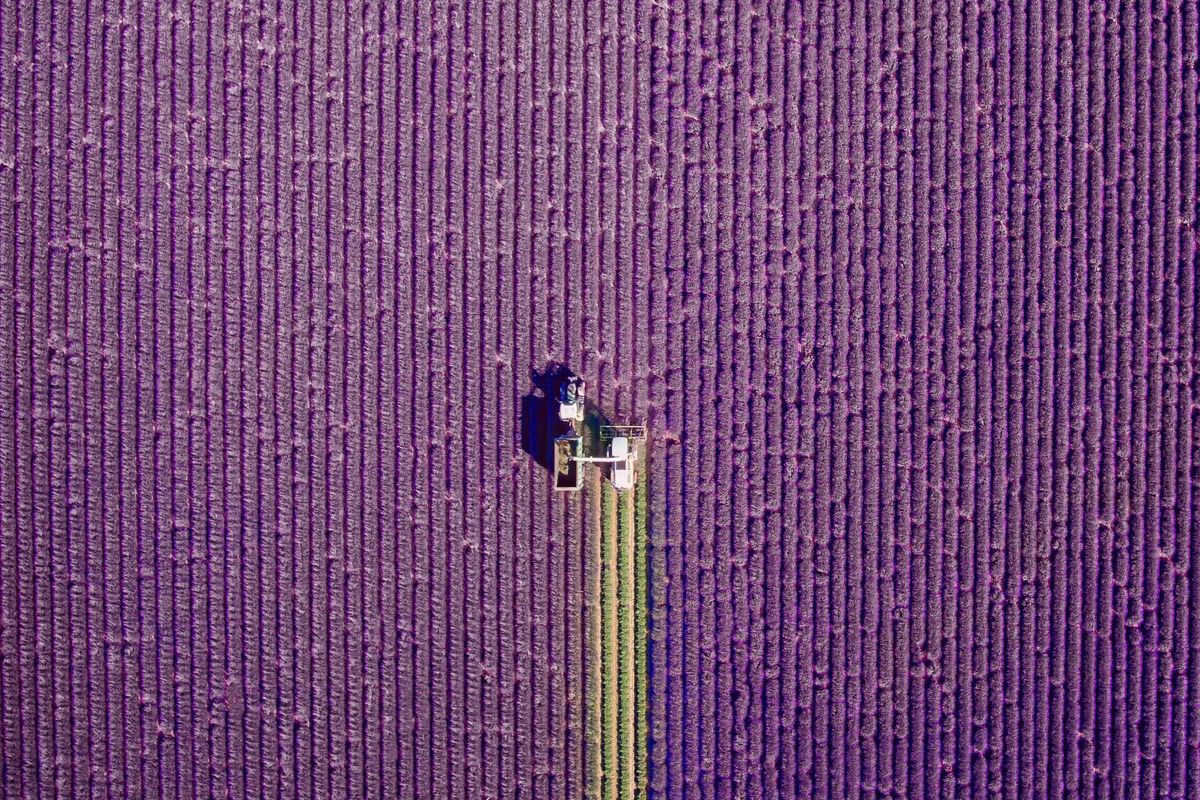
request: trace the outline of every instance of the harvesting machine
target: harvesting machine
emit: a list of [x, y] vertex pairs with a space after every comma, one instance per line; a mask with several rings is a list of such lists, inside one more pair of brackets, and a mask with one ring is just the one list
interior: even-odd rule
[[586, 385], [582, 378], [572, 375], [563, 379], [558, 392], [558, 419], [568, 426], [568, 430], [554, 440], [553, 471], [556, 491], [577, 491], [582, 488], [585, 464], [609, 464], [609, 478], [616, 490], [623, 491], [633, 488], [636, 482], [638, 453], [638, 443], [645, 440], [644, 426], [628, 425], [600, 425], [598, 429], [600, 443], [599, 454], [589, 453], [588, 440], [577, 426], [586, 420]]
[[606, 462], [610, 464], [609, 477], [615, 488], [620, 491], [631, 489], [635, 485], [638, 454], [638, 442], [645, 440], [645, 427], [636, 425], [612, 426], [601, 426], [600, 432], [601, 440], [607, 442], [607, 457], [592, 459], [598, 462]]

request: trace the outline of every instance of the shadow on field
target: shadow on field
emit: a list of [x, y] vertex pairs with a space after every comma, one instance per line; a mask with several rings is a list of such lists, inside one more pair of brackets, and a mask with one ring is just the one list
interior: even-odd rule
[[531, 393], [522, 397], [522, 448], [528, 454], [543, 468], [550, 471], [549, 423], [548, 416], [550, 404], [546, 397]]
[[559, 432], [554, 400], [557, 395], [559, 381], [570, 371], [562, 364], [554, 363], [542, 369], [532, 371], [531, 376], [535, 388], [521, 399], [521, 414], [522, 449], [528, 454], [546, 471], [552, 470], [551, 455], [552, 441]]

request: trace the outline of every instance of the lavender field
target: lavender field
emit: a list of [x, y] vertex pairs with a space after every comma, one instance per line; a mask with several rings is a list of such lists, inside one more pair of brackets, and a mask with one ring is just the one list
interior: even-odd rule
[[588, 714], [596, 489], [556, 496], [537, 441], [553, 410], [540, 376], [558, 362], [587, 377], [590, 399], [615, 417], [648, 425], [648, 795], [657, 798], [1200, 798], [1200, 513], [1200, 360], [1196, 354], [1198, 2], [838, 0], [352, 0], [3, 0], [0, 4], [0, 649], [0, 797], [580, 799], [592, 785]]

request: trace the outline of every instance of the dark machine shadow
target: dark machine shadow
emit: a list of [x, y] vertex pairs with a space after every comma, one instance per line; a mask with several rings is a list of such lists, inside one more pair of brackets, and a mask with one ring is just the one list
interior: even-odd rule
[[562, 431], [562, 423], [558, 420], [556, 412], [556, 399], [560, 382], [572, 373], [565, 365], [555, 362], [539, 370], [535, 369], [530, 374], [535, 388], [521, 398], [521, 429], [522, 449], [540, 466], [548, 472], [552, 470], [552, 442]]

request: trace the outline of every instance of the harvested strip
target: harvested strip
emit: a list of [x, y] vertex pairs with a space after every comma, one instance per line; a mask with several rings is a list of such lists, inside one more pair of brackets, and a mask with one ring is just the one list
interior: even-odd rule
[[609, 482], [596, 475], [588, 490], [597, 498], [594, 521], [596, 528], [594, 618], [594, 656], [597, 666], [593, 674], [593, 760], [595, 772], [592, 788], [595, 797], [614, 800], [632, 800], [647, 797], [648, 695], [646, 609], [646, 546], [647, 534], [645, 460], [637, 467], [639, 474], [635, 489], [618, 493]]

